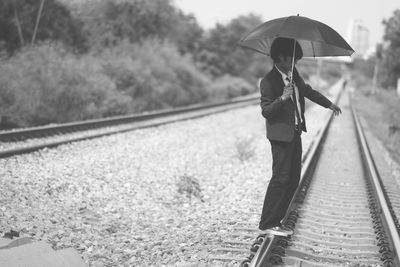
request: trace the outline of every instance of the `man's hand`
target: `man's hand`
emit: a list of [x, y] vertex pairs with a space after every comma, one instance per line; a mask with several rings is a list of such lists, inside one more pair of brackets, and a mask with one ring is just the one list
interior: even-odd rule
[[292, 96], [293, 92], [294, 88], [293, 90], [293, 85], [288, 85], [284, 87], [283, 93], [281, 97], [281, 100], [284, 101], [288, 99]]
[[341, 109], [339, 108], [341, 107], [339, 107], [333, 103], [332, 103], [330, 107], [328, 108], [332, 110], [335, 116], [337, 116], [342, 113]]

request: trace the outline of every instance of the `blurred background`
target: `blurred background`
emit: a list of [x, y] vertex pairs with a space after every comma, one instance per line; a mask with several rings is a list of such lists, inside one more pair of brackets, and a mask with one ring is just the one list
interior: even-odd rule
[[373, 102], [362, 101], [362, 107], [367, 113], [373, 105], [385, 105], [390, 115], [385, 114], [389, 130], [396, 132], [398, 128], [398, 99], [396, 90], [400, 73], [400, 4], [396, 1], [383, 0], [372, 3], [361, 1], [333, 1], [323, 4], [319, 1], [290, 1], [275, 3], [269, 1], [251, 0], [235, 3], [231, 1], [153, 0], [0, 0], [0, 103], [1, 129], [35, 126], [107, 117], [209, 102], [223, 101], [239, 96], [258, 93], [257, 80], [270, 70], [272, 63], [269, 58], [237, 47], [236, 42], [251, 29], [269, 19], [298, 14], [324, 22], [339, 32], [350, 44], [356, 52], [351, 58], [327, 59], [303, 59], [298, 65], [300, 72], [316, 89], [323, 89], [345, 74], [360, 94], [359, 99], [367, 98]]

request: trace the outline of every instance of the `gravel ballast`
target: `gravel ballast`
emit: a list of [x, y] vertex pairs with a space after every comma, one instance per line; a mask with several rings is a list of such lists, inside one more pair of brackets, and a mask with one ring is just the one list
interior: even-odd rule
[[[51, 243], [54, 249], [69, 247], [76, 248], [89, 266], [218, 266], [209, 257], [237, 221], [251, 221], [256, 229], [265, 193], [271, 173], [271, 156], [269, 143], [265, 136], [265, 123], [258, 106], [250, 106], [193, 120], [174, 123], [157, 127], [138, 130], [70, 144], [29, 154], [0, 159], [0, 235], [11, 230], [20, 231], [22, 236], [28, 236]], [[303, 151], [306, 152], [330, 111], [319, 106], [310, 108], [306, 113], [308, 133], [303, 134]]]

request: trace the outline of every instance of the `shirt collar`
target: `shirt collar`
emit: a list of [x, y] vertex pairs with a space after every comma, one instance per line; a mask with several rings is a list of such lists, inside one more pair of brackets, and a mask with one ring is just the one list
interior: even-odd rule
[[276, 65], [276, 63], [274, 66], [278, 71], [281, 75], [282, 77], [282, 79], [286, 85], [288, 82], [286, 79], [287, 78], [291, 79], [290, 78], [286, 73], [285, 73], [280, 70]]

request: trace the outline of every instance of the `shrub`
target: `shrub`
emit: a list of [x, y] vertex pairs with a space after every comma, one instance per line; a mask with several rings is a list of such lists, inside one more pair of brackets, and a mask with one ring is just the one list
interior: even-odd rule
[[178, 51], [175, 45], [168, 42], [153, 39], [145, 41], [141, 44], [133, 44], [125, 42], [107, 51], [102, 55], [104, 64], [104, 72], [116, 85], [117, 90], [130, 96], [133, 100], [135, 104], [134, 112], [156, 109], [180, 106], [196, 103], [206, 100], [208, 95], [205, 90], [210, 82], [209, 78], [199, 71], [190, 57], [181, 55]]
[[204, 202], [204, 199], [199, 181], [194, 177], [185, 173], [185, 174], [181, 175], [177, 181], [176, 184], [178, 193], [181, 194], [185, 194], [188, 199], [189, 199], [189, 203], [191, 203], [192, 196], [196, 197], [197, 198], [202, 202]]
[[153, 40], [149, 40], [141, 44], [123, 43], [100, 54], [88, 54], [79, 56], [65, 50], [62, 45], [47, 43], [25, 49], [8, 60], [3, 59], [0, 68], [0, 115], [7, 118], [11, 122], [23, 127], [40, 125], [52, 123], [60, 123], [141, 112], [146, 110], [150, 110], [180, 106], [201, 102], [208, 99], [208, 87], [210, 79], [199, 71], [190, 57], [181, 55], [174, 44]]
[[9, 118], [20, 126], [31, 126], [52, 123], [60, 123], [99, 117], [103, 101], [107, 97], [108, 91], [113, 89], [113, 83], [105, 76], [96, 70], [96, 64], [66, 52], [60, 44], [43, 44], [41, 45], [27, 48], [8, 60], [3, 60], [0, 69], [0, 113]]
[[238, 77], [234, 77], [229, 75], [225, 75], [216, 79], [210, 86], [209, 90], [211, 95], [213, 99], [221, 101], [255, 92], [258, 90], [256, 85], [252, 85], [242, 78]]

